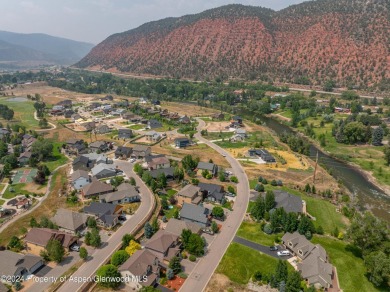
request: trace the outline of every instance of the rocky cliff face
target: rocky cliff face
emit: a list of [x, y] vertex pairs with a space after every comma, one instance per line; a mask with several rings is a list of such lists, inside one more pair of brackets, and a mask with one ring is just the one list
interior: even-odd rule
[[75, 65], [82, 68], [92, 68], [104, 70], [200, 79], [213, 78], [217, 76], [255, 79], [259, 78], [300, 83], [320, 84], [329, 79], [336, 81], [341, 85], [370, 85], [390, 78], [389, 35], [390, 28], [389, 13], [389, 2], [385, 0], [323, 0], [298, 4], [277, 12], [265, 8], [236, 5], [230, 5], [206, 11], [199, 14], [161, 20], [145, 24], [136, 29], [111, 36], [98, 45], [83, 59]]

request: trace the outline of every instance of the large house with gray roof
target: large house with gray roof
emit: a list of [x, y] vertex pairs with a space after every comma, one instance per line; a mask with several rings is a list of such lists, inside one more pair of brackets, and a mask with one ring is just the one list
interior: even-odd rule
[[87, 214], [77, 212], [73, 212], [73, 211], [61, 208], [62, 209], [58, 209], [55, 215], [52, 219], [52, 220], [55, 224], [59, 226], [61, 231], [69, 232], [73, 234], [76, 234], [77, 232], [81, 232], [86, 226], [88, 218]]
[[81, 191], [82, 195], [86, 198], [92, 197], [94, 196], [98, 196], [102, 194], [109, 193], [113, 191], [113, 187], [111, 185], [107, 184], [106, 184], [95, 179], [93, 179], [91, 183], [87, 185], [84, 186]]
[[4, 276], [8, 276], [1, 279], [5, 282], [12, 283], [6, 279], [10, 278], [11, 279], [14, 277], [20, 277], [24, 278], [38, 270], [38, 269], [44, 265], [44, 263], [41, 257], [30, 254], [25, 254], [27, 255], [17, 253], [9, 250], [0, 251], [0, 275]]
[[201, 232], [201, 228], [198, 224], [184, 221], [173, 218], [171, 218], [166, 225], [165, 230], [165, 232], [171, 233], [175, 235], [180, 237], [184, 229], [188, 229], [189, 230], [193, 233], [200, 234]]
[[94, 178], [101, 179], [108, 178], [116, 176], [118, 173], [122, 173], [122, 171], [116, 168], [111, 164], [100, 163], [92, 168], [91, 171], [92, 174]]
[[207, 170], [208, 171], [214, 176], [216, 176], [218, 172], [218, 166], [216, 164], [207, 162], [199, 162], [197, 166], [198, 174], [201, 175], [201, 173], [203, 170]]
[[100, 202], [105, 203], [116, 204], [127, 203], [138, 202], [142, 199], [137, 189], [133, 186], [127, 183], [123, 183], [119, 186], [117, 191], [105, 194], [99, 195], [99, 198]]
[[90, 176], [89, 175], [87, 171], [81, 169], [74, 171], [71, 176], [72, 184], [72, 185], [75, 190], [79, 190], [91, 182]]
[[160, 229], [157, 233], [156, 233], [145, 243], [144, 248], [149, 250], [155, 254], [159, 259], [159, 260], [167, 263], [174, 257], [179, 255], [180, 251], [181, 242], [179, 240], [180, 236], [170, 233]]
[[288, 213], [292, 213], [290, 212], [297, 213], [304, 213], [303, 207], [304, 205], [302, 200], [299, 196], [293, 195], [287, 192], [280, 190], [274, 190], [273, 192], [275, 196], [275, 204], [276, 204], [275, 208], [282, 208]]
[[68, 233], [53, 229], [45, 228], [31, 228], [24, 239], [27, 245], [26, 249], [32, 253], [36, 254], [40, 254], [41, 251], [45, 249], [48, 243], [51, 239], [58, 240], [65, 249], [69, 249], [72, 245], [78, 242], [78, 237]]
[[105, 227], [110, 228], [114, 227], [118, 222], [118, 217], [122, 214], [123, 208], [121, 205], [117, 205], [106, 203], [93, 202], [88, 206], [84, 207], [83, 211], [87, 214], [96, 216], [95, 217], [98, 225]]
[[181, 210], [180, 211], [180, 220], [185, 220], [183, 221], [195, 223], [202, 227], [202, 228], [206, 228], [210, 223], [209, 214], [210, 216], [210, 211], [209, 209], [199, 205], [184, 203]]
[[291, 233], [286, 233], [282, 238], [283, 245], [293, 253], [300, 261], [297, 266], [302, 278], [306, 280], [309, 285], [314, 285], [318, 289], [324, 288], [327, 289], [332, 287], [333, 279], [335, 275], [333, 266], [329, 263], [327, 254], [324, 248], [318, 244], [314, 245], [302, 235], [297, 232]]

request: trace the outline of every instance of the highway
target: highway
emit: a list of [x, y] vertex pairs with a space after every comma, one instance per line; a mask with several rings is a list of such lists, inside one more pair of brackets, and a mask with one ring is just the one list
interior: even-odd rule
[[[85, 277], [83, 278], [93, 277], [99, 267], [106, 263], [114, 251], [120, 247], [122, 238], [124, 234], [133, 232], [139, 225], [143, 224], [144, 220], [153, 212], [155, 201], [153, 194], [144, 183], [132, 170], [133, 165], [126, 161], [115, 161], [113, 165], [117, 165], [129, 177], [134, 177], [142, 195], [142, 200], [140, 206], [135, 214], [129, 219], [115, 232], [111, 236], [101, 249], [98, 250], [93, 254], [93, 258], [82, 265], [72, 276], [75, 277]], [[81, 291], [85, 283], [81, 282], [80, 283], [73, 281], [67, 281], [57, 290], [62, 292], [77, 291]]]
[[204, 290], [227, 249], [234, 237], [245, 215], [249, 201], [250, 188], [247, 176], [243, 168], [237, 160], [231, 156], [229, 152], [209, 141], [201, 136], [200, 132], [205, 126], [205, 121], [198, 119], [199, 124], [197, 134], [195, 134], [196, 139], [206, 144], [215, 150], [220, 154], [225, 156], [227, 160], [230, 164], [234, 174], [238, 179], [236, 200], [232, 211], [226, 220], [224, 226], [221, 231], [216, 237], [209, 249], [207, 254], [197, 264], [188, 278], [184, 283], [180, 290], [182, 292], [199, 292]]

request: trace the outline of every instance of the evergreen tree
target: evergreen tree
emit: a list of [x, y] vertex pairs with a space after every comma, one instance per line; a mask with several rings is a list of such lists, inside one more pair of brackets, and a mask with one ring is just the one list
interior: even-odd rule
[[384, 131], [382, 127], [377, 127], [379, 128], [374, 129], [372, 133], [372, 145], [377, 146], [381, 146], [382, 144], [383, 137], [384, 135]]
[[268, 211], [274, 208], [275, 204], [275, 196], [273, 192], [272, 191], [268, 191], [266, 192], [265, 201], [265, 210]]
[[288, 275], [288, 277], [286, 285], [286, 292], [300, 292], [301, 290], [301, 281], [302, 279], [300, 274], [298, 271], [294, 271]]
[[278, 285], [283, 281], [286, 282], [288, 278], [288, 272], [287, 265], [287, 261], [283, 260], [279, 260], [275, 271], [275, 276], [274, 274], [275, 280], [274, 278], [276, 285]]
[[144, 225], [144, 230], [145, 236], [147, 239], [151, 238], [153, 235], [154, 234], [153, 229], [149, 222], [146, 222], [145, 227]]
[[177, 274], [181, 272], [182, 270], [180, 262], [180, 258], [179, 258], [175, 256], [170, 260], [169, 264], [169, 268], [171, 268], [173, 270], [174, 274]]

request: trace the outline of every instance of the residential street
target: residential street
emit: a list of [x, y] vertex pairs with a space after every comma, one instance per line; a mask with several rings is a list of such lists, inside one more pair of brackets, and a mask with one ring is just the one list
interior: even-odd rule
[[[114, 164], [121, 168], [128, 177], [134, 177], [142, 195], [141, 205], [135, 214], [123, 224], [123, 226], [113, 233], [107, 242], [102, 244], [104, 247], [95, 251], [93, 258], [81, 266], [73, 275], [73, 277], [92, 277], [100, 266], [104, 264], [115, 250], [118, 249], [121, 244], [121, 240], [124, 234], [133, 232], [144, 219], [153, 211], [154, 201], [154, 196], [138, 176], [132, 171], [133, 165], [126, 161], [115, 161]], [[58, 291], [68, 292], [71, 291], [80, 291], [84, 284], [83, 282], [67, 281]]]
[[205, 121], [198, 119], [199, 124], [198, 129], [198, 133], [194, 135], [198, 140], [208, 145], [222, 155], [225, 155], [226, 159], [231, 165], [234, 175], [237, 176], [239, 182], [237, 185], [237, 195], [233, 210], [225, 222], [220, 234], [218, 234], [209, 249], [207, 255], [200, 260], [180, 290], [181, 292], [203, 291], [206, 286], [235, 235], [245, 215], [249, 201], [250, 190], [248, 179], [244, 170], [238, 161], [230, 155], [227, 151], [204, 138], [200, 135], [200, 131], [205, 127]]

